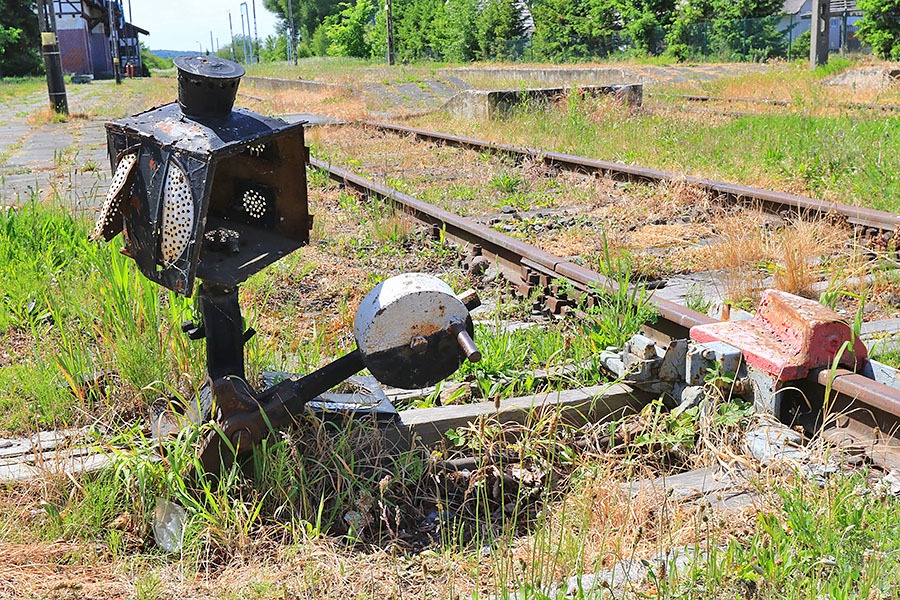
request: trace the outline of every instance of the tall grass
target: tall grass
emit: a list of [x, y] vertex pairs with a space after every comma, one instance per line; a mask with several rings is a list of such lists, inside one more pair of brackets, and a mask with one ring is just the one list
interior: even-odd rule
[[713, 118], [666, 111], [633, 111], [606, 99], [570, 100], [562, 110], [527, 106], [506, 119], [477, 124], [462, 120], [442, 119], [439, 124], [423, 119], [425, 125], [462, 134], [649, 167], [820, 197], [824, 199], [892, 211], [899, 210], [900, 190], [900, 117], [885, 117], [880, 114], [847, 114], [819, 115], [796, 112]]
[[[133, 263], [118, 252], [119, 241], [101, 247], [87, 241], [87, 224], [58, 208], [32, 202], [0, 213], [0, 339], [14, 341], [17, 363], [0, 370], [0, 404], [9, 410], [0, 412], [0, 429], [19, 433], [38, 427], [76, 425], [102, 413], [124, 415], [139, 411], [158, 395], [159, 382], [183, 388], [198, 380], [202, 371], [202, 346], [190, 346], [178, 327], [191, 310], [191, 300], [160, 292], [159, 288], [138, 273]], [[23, 406], [41, 407], [25, 420]]]

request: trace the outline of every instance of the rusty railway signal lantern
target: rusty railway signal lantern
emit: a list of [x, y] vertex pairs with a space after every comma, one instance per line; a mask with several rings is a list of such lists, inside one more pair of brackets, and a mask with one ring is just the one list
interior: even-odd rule
[[308, 243], [312, 219], [308, 211], [305, 168], [304, 122], [292, 124], [233, 106], [244, 68], [233, 62], [212, 56], [177, 57], [179, 100], [106, 125], [107, 140], [114, 176], [91, 239], [109, 241], [122, 232], [124, 239], [123, 253], [133, 259], [145, 277], [185, 297], [193, 294], [197, 279], [201, 323], [187, 323], [182, 327], [191, 339], [206, 339], [208, 379], [191, 405], [165, 411], [154, 424], [160, 435], [212, 416], [221, 434], [210, 434], [200, 452], [204, 467], [213, 472], [229, 457], [224, 446], [243, 451], [269, 433], [269, 426], [289, 425], [313, 399], [367, 367], [379, 381], [410, 388], [431, 385], [455, 372], [464, 360], [479, 360], [468, 309], [441, 280], [422, 274], [405, 274], [379, 284], [365, 299], [353, 322], [359, 348], [307, 376], [287, 379], [259, 392], [247, 382], [244, 367], [244, 345], [254, 332], [243, 327], [237, 287], [250, 276]]

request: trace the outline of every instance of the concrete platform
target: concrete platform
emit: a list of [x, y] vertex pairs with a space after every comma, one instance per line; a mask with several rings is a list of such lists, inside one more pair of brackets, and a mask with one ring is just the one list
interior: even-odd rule
[[478, 120], [485, 120], [504, 117], [521, 106], [548, 104], [567, 98], [571, 94], [594, 97], [599, 96], [611, 96], [630, 106], [638, 107], [642, 104], [643, 88], [642, 84], [617, 84], [615, 85], [589, 85], [581, 87], [563, 87], [495, 90], [466, 90], [459, 93], [448, 101], [443, 109], [454, 116]]

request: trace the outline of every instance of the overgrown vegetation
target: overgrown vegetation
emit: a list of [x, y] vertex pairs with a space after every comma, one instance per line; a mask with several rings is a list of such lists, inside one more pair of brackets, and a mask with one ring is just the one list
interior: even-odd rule
[[41, 74], [42, 65], [39, 53], [40, 43], [40, 33], [35, 0], [0, 0], [0, 79], [7, 77], [18, 77]]
[[[422, 119], [418, 122], [437, 129], [535, 147], [729, 181], [802, 193], [843, 203], [858, 204], [896, 212], [900, 195], [899, 166], [890, 166], [900, 154], [900, 117], [885, 117], [879, 113], [847, 114], [819, 114], [815, 104], [798, 96], [797, 108], [777, 113], [749, 114], [711, 118], [704, 114], [671, 113], [663, 103], [660, 110], [633, 111], [602, 98], [568, 102], [562, 110], [546, 110], [544, 106], [524, 107], [507, 119], [490, 122], [490, 126], [463, 121]], [[727, 85], [731, 94], [760, 83], [763, 77], [752, 75], [703, 86], [714, 93]], [[774, 77], [793, 80], [795, 86], [810, 76], [791, 69]]]
[[863, 18], [859, 23], [858, 36], [864, 43], [868, 44], [877, 55], [886, 60], [900, 61], [900, 0], [859, 0], [858, 7], [863, 13]]
[[[808, 24], [783, 22], [783, 0], [690, 0], [682, 3], [671, 0], [539, 0], [522, 5], [511, 0], [451, 0], [445, 3], [432, 0], [396, 0], [391, 4], [396, 57], [403, 61], [533, 60], [567, 62], [616, 57], [665, 57], [670, 61], [702, 60], [761, 61], [779, 57], [803, 58], [803, 39], [792, 49], [789, 42], [805, 35], [808, 53]], [[301, 38], [298, 56], [331, 55], [384, 58], [387, 52], [385, 8], [366, 1], [346, 2], [319, 0], [294, 8], [294, 21]], [[896, 45], [897, 0], [867, 0], [858, 5], [864, 14], [859, 36], [884, 58], [889, 60]], [[287, 31], [288, 9], [286, 0], [266, 0], [266, 6], [280, 17], [283, 30]]]

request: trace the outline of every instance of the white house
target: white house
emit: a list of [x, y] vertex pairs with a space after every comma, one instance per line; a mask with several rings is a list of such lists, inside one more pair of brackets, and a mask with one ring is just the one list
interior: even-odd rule
[[[858, 29], [857, 22], [863, 14], [856, 6], [856, 0], [830, 0], [830, 24], [829, 49], [833, 51], [842, 50], [856, 50], [860, 49], [860, 43], [855, 35]], [[801, 34], [810, 30], [812, 6], [812, 0], [785, 0], [779, 28], [785, 32], [791, 42]]]

